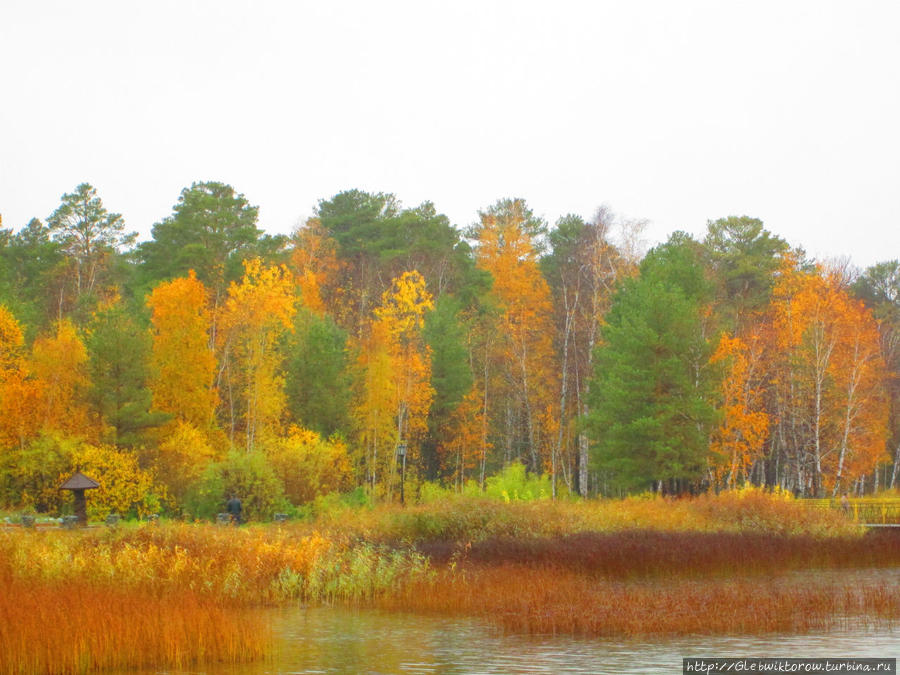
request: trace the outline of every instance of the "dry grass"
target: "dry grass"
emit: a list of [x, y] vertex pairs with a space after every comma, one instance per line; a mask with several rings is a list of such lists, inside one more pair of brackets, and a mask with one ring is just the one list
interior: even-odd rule
[[380, 598], [376, 606], [384, 609], [477, 616], [511, 632], [580, 634], [596, 636], [627, 636], [825, 631], [837, 625], [887, 623], [900, 617], [900, 588], [884, 588], [878, 585], [860, 586], [858, 580], [845, 583], [799, 583], [793, 578], [690, 579], [682, 578], [627, 581], [599, 578], [564, 567], [505, 563], [493, 565], [468, 565], [447, 570], [428, 582], [420, 581], [408, 586], [404, 593]]
[[646, 498], [580, 503], [499, 503], [467, 497], [424, 506], [329, 511], [310, 521], [284, 526], [223, 527], [172, 523], [70, 532], [55, 530], [0, 530], [0, 673], [42, 672], [79, 673], [107, 668], [173, 667], [257, 658], [267, 650], [268, 633], [258, 608], [288, 601], [349, 603], [415, 611], [484, 616], [508, 630], [614, 635], [825, 630], [837, 620], [894, 620], [900, 615], [900, 591], [847, 583], [790, 583], [781, 575], [784, 571], [820, 568], [897, 567], [900, 563], [900, 537], [888, 532], [865, 535], [838, 512], [808, 508], [786, 496], [749, 491], [681, 500]]
[[692, 498], [667, 498], [655, 496], [630, 497], [623, 500], [502, 502], [465, 496], [404, 508], [397, 506], [381, 506], [374, 509], [337, 510], [320, 514], [317, 523], [319, 527], [351, 537], [391, 542], [478, 541], [493, 538], [526, 539], [563, 536], [582, 532], [607, 533], [639, 529], [643, 531], [753, 534], [758, 533], [821, 537], [859, 537], [862, 531], [839, 511], [812, 508], [784, 493], [769, 493], [754, 487], [715, 495], [707, 494]]
[[147, 667], [174, 668], [210, 662], [235, 662], [261, 658], [271, 647], [270, 633], [259, 608], [289, 600], [366, 602], [427, 570], [423, 557], [411, 551], [394, 551], [289, 528], [219, 528], [209, 525], [170, 525], [70, 532], [14, 530], [0, 531], [0, 673], [79, 673], [99, 670]]
[[[836, 626], [886, 624], [900, 619], [900, 585], [879, 570], [900, 568], [900, 532], [876, 531], [865, 536], [823, 537], [758, 534], [635, 531], [588, 533], [541, 539], [492, 539], [463, 545], [432, 542], [420, 545], [441, 571], [430, 579], [417, 580], [400, 593], [378, 599], [378, 607], [406, 611], [479, 616], [507, 631], [615, 636], [826, 631]], [[860, 575], [858, 571], [868, 568], [874, 571]]]
[[181, 667], [210, 662], [241, 662], [261, 658], [269, 644], [269, 628], [260, 614], [192, 593], [158, 593], [145, 589], [120, 589], [110, 585], [79, 581], [36, 584], [17, 579], [8, 573], [0, 575], [0, 647], [3, 657], [0, 661], [0, 673], [84, 673], [98, 670], [146, 667]]
[[560, 537], [523, 539], [497, 538], [463, 544], [448, 542], [424, 542], [418, 546], [437, 565], [461, 560], [480, 565], [524, 564], [543, 567], [555, 567], [613, 579], [656, 577], [699, 577], [772, 574], [793, 570], [838, 568], [843, 569], [900, 567], [900, 531], [884, 530], [870, 532], [866, 536], [834, 537], [791, 536], [765, 533], [738, 533], [669, 532], [629, 530], [609, 533], [584, 532]]

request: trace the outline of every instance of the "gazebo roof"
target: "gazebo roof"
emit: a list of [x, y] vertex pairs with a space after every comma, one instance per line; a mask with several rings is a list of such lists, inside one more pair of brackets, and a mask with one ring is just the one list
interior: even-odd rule
[[75, 490], [94, 489], [99, 488], [99, 483], [79, 472], [76, 472], [58, 488], [62, 490]]

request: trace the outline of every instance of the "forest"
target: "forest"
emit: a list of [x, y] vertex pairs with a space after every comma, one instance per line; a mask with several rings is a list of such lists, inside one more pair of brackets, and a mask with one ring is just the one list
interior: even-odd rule
[[615, 496], [649, 491], [677, 495], [756, 485], [817, 497], [876, 492], [896, 486], [900, 461], [900, 261], [890, 260], [859, 271], [846, 262], [816, 261], [748, 216], [710, 220], [702, 241], [680, 231], [645, 253], [640, 246], [644, 222], [621, 217], [604, 205], [592, 216], [566, 215], [552, 225], [537, 217], [522, 199], [502, 199], [478, 212], [472, 225], [457, 228], [429, 202], [409, 208], [391, 194], [349, 190], [319, 201], [315, 213], [290, 236], [265, 235], [258, 222], [258, 208], [228, 184], [200, 181], [183, 190], [171, 210], [142, 242], [87, 183], [63, 195], [55, 212], [15, 229], [0, 229], [0, 507], [58, 514], [67, 505], [57, 486], [77, 468], [102, 483], [89, 502], [95, 515], [161, 513], [207, 518], [221, 509], [227, 493], [240, 494], [250, 518], [267, 519], [333, 494], [375, 502], [414, 501], [426, 493], [482, 491], [497, 477], [522, 472], [544, 497]]

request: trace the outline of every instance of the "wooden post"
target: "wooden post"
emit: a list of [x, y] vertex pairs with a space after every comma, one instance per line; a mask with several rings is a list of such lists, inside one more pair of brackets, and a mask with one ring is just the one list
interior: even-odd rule
[[73, 511], [74, 509], [74, 514], [78, 519], [79, 526], [87, 526], [87, 521], [86, 502], [85, 489], [78, 488], [72, 490], [74, 500]]

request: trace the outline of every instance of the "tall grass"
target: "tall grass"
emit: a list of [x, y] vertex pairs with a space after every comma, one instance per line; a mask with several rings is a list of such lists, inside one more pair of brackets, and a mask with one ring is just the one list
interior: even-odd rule
[[623, 636], [665, 634], [799, 632], [827, 630], [837, 625], [888, 623], [900, 619], [900, 589], [896, 574], [884, 570], [900, 570], [900, 532], [880, 531], [861, 536], [823, 538], [766, 533], [750, 534], [629, 530], [604, 533], [580, 533], [562, 537], [521, 539], [499, 538], [456, 544], [434, 542], [419, 544], [429, 554], [438, 572], [429, 578], [418, 579], [398, 593], [377, 599], [377, 607], [407, 611], [480, 616], [509, 631]]
[[878, 583], [862, 584], [856, 579], [840, 582], [816, 583], [788, 577], [721, 579], [646, 579], [630, 581], [598, 578], [564, 567], [503, 563], [448, 569], [430, 580], [413, 583], [403, 593], [380, 598], [377, 604], [382, 609], [479, 616], [505, 630], [522, 633], [558, 633], [615, 636], [826, 631], [837, 625], [888, 623], [900, 617], [900, 587], [883, 587]]
[[53, 583], [61, 579], [111, 583], [122, 589], [143, 589], [161, 593], [192, 593], [245, 606], [270, 605], [289, 600], [308, 602], [363, 600], [392, 589], [404, 578], [428, 572], [427, 560], [411, 549], [390, 549], [382, 544], [348, 539], [341, 535], [296, 528], [255, 527], [249, 528], [226, 528], [207, 525], [169, 524], [165, 525], [66, 533], [9, 531], [0, 533], [0, 560], [7, 560], [16, 577], [36, 583]]
[[418, 553], [288, 528], [222, 528], [209, 525], [167, 525], [73, 532], [10, 530], [0, 533], [0, 673], [82, 673], [106, 668], [177, 667], [218, 661], [233, 662], [259, 658], [270, 648], [270, 634], [258, 608], [289, 601], [365, 603], [396, 589], [405, 581], [428, 572], [427, 561]]
[[619, 500], [505, 502], [466, 495], [427, 504], [407, 507], [383, 506], [372, 509], [343, 509], [327, 510], [317, 514], [317, 525], [330, 531], [339, 531], [351, 537], [391, 542], [478, 541], [493, 538], [527, 539], [560, 536], [581, 532], [615, 532], [637, 529], [645, 531], [682, 532], [766, 533], [822, 537], [841, 536], [862, 536], [860, 528], [838, 511], [807, 508], [803, 502], [783, 493], [772, 494], [755, 488], [713, 495], [703, 495], [693, 498], [670, 498], [647, 495]]
[[269, 644], [269, 628], [261, 614], [230, 606], [214, 599], [193, 593], [159, 594], [147, 589], [120, 589], [106, 584], [90, 583], [80, 580], [67, 583], [41, 584], [11, 578], [7, 573], [0, 580], [0, 673], [86, 673], [104, 669], [151, 667], [181, 668], [202, 663], [219, 662], [232, 663], [258, 659], [264, 655]]
[[558, 537], [524, 539], [520, 538], [496, 538], [464, 544], [445, 542], [423, 542], [418, 548], [436, 564], [464, 561], [479, 565], [524, 564], [543, 567], [553, 566], [604, 578], [621, 579], [652, 577], [701, 577], [739, 575], [779, 574], [792, 570], [817, 569], [900, 568], [900, 532], [888, 530], [874, 531], [863, 537], [856, 536], [832, 537], [794, 536], [766, 533], [746, 533], [669, 532], [629, 530], [609, 533], [584, 532]]
[[594, 502], [499, 502], [468, 496], [415, 507], [352, 508], [333, 505], [294, 525], [233, 527], [167, 523], [81, 531], [0, 529], [0, 672], [86, 672], [104, 668], [181, 667], [197, 663], [257, 658], [267, 650], [268, 633], [259, 608], [288, 602], [334, 603], [485, 616], [508, 630], [623, 635], [657, 633], [827, 629], [839, 617], [890, 621], [898, 617], [898, 589], [875, 589], [839, 581], [791, 583], [782, 574], [790, 570], [900, 566], [900, 537], [887, 532], [867, 536], [839, 512], [808, 508], [787, 496], [751, 491], [677, 500], [652, 497]]

